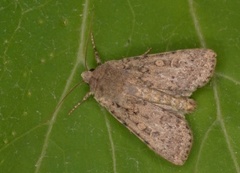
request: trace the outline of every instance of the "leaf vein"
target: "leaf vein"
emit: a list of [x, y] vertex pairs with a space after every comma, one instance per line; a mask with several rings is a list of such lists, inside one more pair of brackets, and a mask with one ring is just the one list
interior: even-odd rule
[[[84, 61], [80, 60], [84, 57], [84, 48], [86, 45], [85, 33], [87, 28], [87, 22], [89, 6], [89, 1], [87, 0], [85, 0], [85, 3], [83, 9], [83, 15], [81, 28], [80, 35], [80, 42], [78, 52], [78, 54], [76, 58], [76, 62], [71, 72], [61, 96], [59, 100], [59, 104], [61, 101], [67, 93], [70, 87], [70, 83], [72, 82], [75, 72], [76, 73], [78, 65], [82, 62]], [[39, 156], [35, 166], [36, 167], [35, 172], [36, 173], [38, 173], [40, 170], [42, 163], [43, 160], [46, 154], [48, 146], [50, 140], [50, 136], [52, 131], [52, 129], [56, 121], [57, 116], [59, 111], [61, 107], [61, 105], [58, 107], [57, 107], [53, 114], [51, 119], [49, 122], [48, 127], [44, 140], [40, 155]]]

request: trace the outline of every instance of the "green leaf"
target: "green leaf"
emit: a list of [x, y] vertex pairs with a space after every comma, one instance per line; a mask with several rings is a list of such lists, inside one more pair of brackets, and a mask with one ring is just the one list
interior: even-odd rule
[[[240, 28], [239, 17], [239, 1], [210, 1], [206, 0], [198, 1], [146, 1], [142, 0], [112, 1], [105, 0], [97, 1], [78, 1], [64, 2], [48, 0], [44, 1], [10, 1], [2, 0], [0, 10], [1, 26], [0, 35], [1, 45], [0, 49], [1, 63], [0, 67], [1, 77], [0, 91], [1, 95], [0, 110], [0, 168], [1, 172], [102, 172], [165, 172], [208, 172], [215, 173], [235, 172], [240, 173], [240, 120], [239, 115], [240, 85], [239, 32]], [[67, 115], [69, 110], [90, 90], [86, 84], [81, 84], [79, 88], [73, 90], [63, 103], [58, 106], [61, 100], [73, 86], [81, 80], [80, 74], [85, 70], [85, 58], [89, 68], [95, 68], [96, 64], [89, 38], [90, 31], [94, 33], [96, 45], [102, 61], [143, 54], [148, 48], [152, 48], [151, 53], [161, 52], [186, 48], [205, 47], [213, 49], [218, 55], [215, 75], [209, 84], [195, 92], [192, 97], [197, 101], [198, 105], [196, 112], [186, 116], [194, 135], [194, 143], [189, 158], [183, 166], [176, 166], [166, 161], [152, 151], [136, 137], [132, 134], [92, 98], [84, 102], [71, 116]]]

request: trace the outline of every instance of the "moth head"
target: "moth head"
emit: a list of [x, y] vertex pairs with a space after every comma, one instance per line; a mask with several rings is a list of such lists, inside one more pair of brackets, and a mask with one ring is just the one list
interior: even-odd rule
[[90, 71], [86, 71], [81, 74], [81, 75], [83, 79], [86, 83], [90, 83], [89, 82], [92, 77], [93, 73], [90, 69]]

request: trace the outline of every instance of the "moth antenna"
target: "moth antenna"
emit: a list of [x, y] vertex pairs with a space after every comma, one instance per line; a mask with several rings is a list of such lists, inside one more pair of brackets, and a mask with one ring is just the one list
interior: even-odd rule
[[96, 45], [95, 45], [93, 33], [91, 33], [91, 39], [92, 45], [94, 52], [96, 61], [98, 65], [101, 65], [102, 63], [98, 52], [96, 48]]
[[56, 107], [55, 110], [61, 105], [66, 98], [67, 97], [68, 97], [70, 93], [82, 83], [84, 82], [82, 81], [79, 82], [68, 91], [67, 93], [61, 100]]
[[69, 111], [68, 115], [71, 115], [78, 107], [92, 95], [94, 94], [92, 92], [88, 92], [83, 98], [80, 102], [79, 102]]
[[88, 32], [87, 43], [86, 44], [87, 46], [85, 48], [85, 56], [84, 60], [85, 60], [84, 64], [87, 70], [89, 70], [88, 66], [87, 65], [87, 61], [86, 60], [88, 52], [87, 50], [89, 43], [90, 38], [91, 40], [92, 31], [91, 33], [92, 27], [92, 22], [94, 17], [94, 13], [93, 13], [90, 19], [90, 27], [89, 28], [90, 32]]

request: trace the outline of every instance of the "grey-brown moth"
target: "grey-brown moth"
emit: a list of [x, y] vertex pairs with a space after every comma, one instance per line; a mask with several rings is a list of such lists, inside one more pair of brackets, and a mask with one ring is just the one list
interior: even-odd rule
[[[209, 49], [187, 49], [154, 54], [146, 54], [139, 56], [130, 57], [119, 60], [114, 60], [108, 61], [100, 65], [94, 71], [86, 71], [81, 74], [84, 81], [90, 85], [90, 92], [85, 96], [84, 101], [88, 96], [93, 95], [97, 102], [104, 107], [120, 122], [124, 125], [150, 148], [160, 156], [176, 165], [183, 165], [187, 159], [192, 146], [193, 139], [191, 131], [184, 115], [192, 112], [196, 107], [195, 101], [189, 97], [196, 89], [205, 85], [213, 75], [216, 63], [216, 53]], [[97, 62], [101, 62], [93, 42], [93, 47], [95, 51]], [[80, 105], [79, 103], [74, 109]]]

